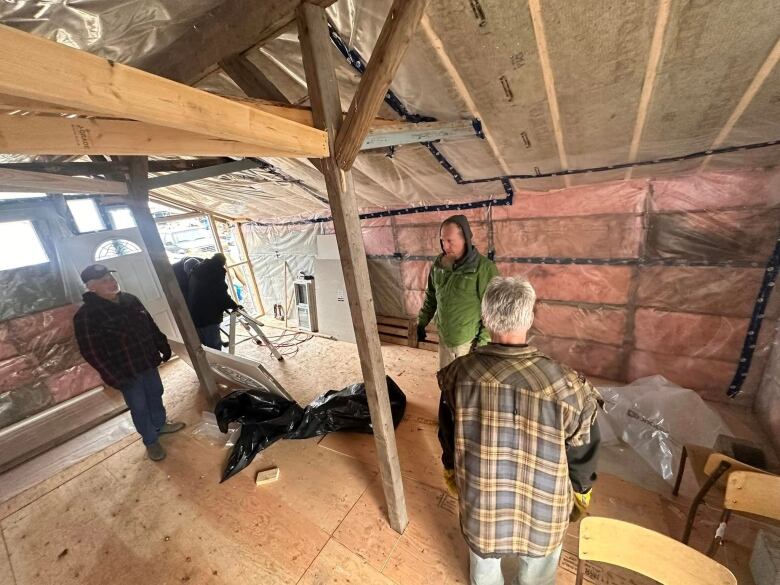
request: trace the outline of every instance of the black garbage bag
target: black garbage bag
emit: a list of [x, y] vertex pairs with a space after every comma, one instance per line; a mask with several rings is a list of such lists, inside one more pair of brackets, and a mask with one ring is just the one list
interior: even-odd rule
[[[326, 434], [334, 431], [373, 432], [368, 406], [365, 383], [354, 383], [339, 391], [331, 390], [318, 397], [304, 409], [295, 402], [263, 390], [243, 390], [235, 391], [220, 400], [215, 409], [215, 414], [220, 430], [227, 433], [229, 423], [236, 422], [241, 423], [241, 431], [225, 468], [221, 481], [228, 479], [246, 467], [258, 453], [279, 439], [302, 439]], [[405, 411], [406, 398], [399, 386], [388, 375], [387, 382], [394, 428], [401, 422]]]

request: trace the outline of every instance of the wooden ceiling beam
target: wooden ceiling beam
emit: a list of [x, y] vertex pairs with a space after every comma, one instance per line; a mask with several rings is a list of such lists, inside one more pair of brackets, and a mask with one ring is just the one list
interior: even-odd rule
[[281, 157], [288, 156], [286, 151], [211, 137], [130, 120], [87, 118], [70, 119], [61, 117], [28, 115], [24, 116], [0, 116], [0, 153], [27, 155], [85, 155], [108, 154], [119, 155], [194, 156], [247, 157], [276, 156]]
[[341, 170], [350, 170], [373, 121], [377, 114], [404, 55], [419, 24], [429, 0], [395, 0], [389, 12], [371, 56], [334, 143], [335, 156]]
[[[188, 28], [184, 34], [167, 46], [135, 63], [141, 69], [178, 82], [192, 85], [217, 69], [219, 62], [233, 55], [240, 54], [277, 36], [295, 21], [295, 12], [301, 0], [277, 0], [269, 1], [247, 0], [222, 1], [218, 6], [207, 12]], [[312, 0], [313, 4], [323, 7], [333, 4], [336, 0]]]
[[75, 193], [113, 195], [124, 195], [128, 193], [126, 184], [122, 182], [54, 174], [19, 170], [6, 168], [0, 170], [0, 192], [31, 191], [46, 193]]
[[[163, 156], [250, 157], [288, 157], [286, 151], [192, 133], [131, 120], [100, 118], [72, 118], [46, 115], [0, 116], [0, 154], [37, 155], [98, 155], [102, 154]], [[473, 134], [470, 122], [417, 124], [377, 120], [377, 127], [373, 128], [364, 142], [363, 148], [379, 148], [385, 146]], [[178, 170], [211, 165], [182, 161], [149, 161], [153, 170], [172, 164]], [[305, 114], [311, 121], [311, 113], [308, 109]]]
[[289, 156], [327, 156], [328, 146], [325, 133], [317, 129], [205, 92], [123, 65], [5, 26], [0, 26], [0, 94], [63, 106], [63, 111], [86, 111], [117, 118], [125, 118], [228, 140], [232, 140], [284, 152]]

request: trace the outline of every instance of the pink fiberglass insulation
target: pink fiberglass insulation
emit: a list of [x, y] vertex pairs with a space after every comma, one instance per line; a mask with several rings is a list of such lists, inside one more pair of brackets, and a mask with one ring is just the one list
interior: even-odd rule
[[[512, 205], [462, 211], [452, 210], [395, 216], [390, 222], [362, 225], [369, 255], [400, 255], [401, 298], [396, 306], [404, 306], [407, 316], [416, 317], [422, 302], [431, 260], [410, 257], [439, 255], [439, 222], [452, 214], [463, 213], [471, 220], [477, 248], [484, 254], [494, 253], [501, 275], [527, 277], [536, 289], [538, 300], [533, 339], [544, 351], [587, 374], [625, 381], [657, 373], [710, 397], [723, 399], [742, 355], [745, 334], [780, 227], [780, 199], [772, 172], [708, 172], [684, 176], [584, 185], [548, 192], [530, 192], [522, 189], [522, 181], [512, 181], [515, 189]], [[762, 330], [740, 402], [748, 405], [758, 386], [773, 338]], [[766, 331], [773, 329], [780, 314], [780, 296], [776, 293], [766, 312]]]
[[661, 311], [653, 309], [640, 308], [636, 311], [634, 328], [635, 345], [637, 349], [672, 355], [715, 359], [733, 362], [739, 358], [747, 331], [749, 319], [708, 315]]
[[637, 304], [643, 306], [676, 311], [685, 311], [729, 316], [750, 317], [756, 300], [756, 295], [764, 274], [764, 268], [709, 267], [705, 266], [686, 267], [678, 266], [646, 266], [639, 272], [639, 284], [637, 292]]
[[494, 243], [497, 257], [518, 257], [593, 258], [638, 258], [642, 234], [642, 218], [638, 216], [615, 216], [601, 217], [573, 217], [534, 219], [494, 222]]
[[424, 218], [424, 223], [439, 224], [453, 215], [465, 215], [471, 224], [487, 221], [487, 208], [476, 208], [478, 209], [444, 211], [434, 212], [405, 214], [396, 216], [394, 219], [396, 226], [407, 225], [413, 225], [422, 223], [421, 218]]
[[[399, 252], [405, 255], [416, 256], [435, 256], [441, 253], [439, 234], [440, 226], [436, 224], [419, 226], [397, 226], [396, 231], [398, 242]], [[473, 243], [482, 253], [486, 253], [488, 240], [486, 224], [471, 224], [473, 235]]]
[[622, 345], [625, 333], [626, 319], [626, 310], [606, 307], [581, 307], [569, 305], [557, 304], [541, 301], [536, 304], [533, 328], [541, 336], [564, 337], [595, 341], [600, 343], [618, 346]]
[[622, 350], [616, 347], [604, 345], [577, 339], [567, 339], [538, 335], [531, 335], [528, 342], [533, 345], [549, 356], [566, 364], [579, 371], [585, 372], [590, 375], [611, 380], [618, 380], [621, 376], [621, 366], [623, 359]]
[[737, 173], [709, 173], [653, 180], [652, 210], [657, 211], [694, 211], [746, 206], [764, 208], [778, 203], [778, 194], [772, 191], [771, 175], [761, 171]]
[[88, 390], [96, 387], [102, 384], [99, 374], [88, 364], [83, 362], [57, 375], [52, 376], [46, 382], [54, 399], [54, 403], [59, 403], [79, 395]]
[[68, 305], [23, 316], [0, 323], [0, 354], [7, 359], [0, 358], [0, 428], [28, 417], [53, 403], [63, 401], [101, 384], [98, 374], [82, 360], [73, 333], [72, 319], [78, 305]]
[[628, 379], [633, 380], [650, 375], [661, 374], [671, 381], [681, 386], [704, 392], [718, 392], [725, 401], [725, 390], [731, 382], [735, 369], [733, 361], [728, 361], [662, 354], [644, 351], [632, 351], [629, 357], [628, 366]]
[[512, 205], [495, 207], [492, 212], [494, 220], [551, 217], [587, 216], [613, 214], [636, 214], [642, 212], [648, 192], [648, 182], [644, 180], [581, 186], [544, 193], [517, 190]]
[[362, 231], [366, 254], [371, 255], [391, 255], [395, 253], [395, 245], [392, 227], [388, 226], [384, 227], [369, 227], [363, 226]]
[[525, 276], [535, 288], [538, 299], [599, 304], [625, 304], [628, 299], [631, 281], [631, 267], [625, 266], [532, 264], [520, 263], [498, 262], [499, 272], [505, 276]]
[[401, 271], [404, 288], [411, 290], [426, 290], [428, 275], [432, 264], [430, 261], [422, 260], [405, 260], [401, 262]]

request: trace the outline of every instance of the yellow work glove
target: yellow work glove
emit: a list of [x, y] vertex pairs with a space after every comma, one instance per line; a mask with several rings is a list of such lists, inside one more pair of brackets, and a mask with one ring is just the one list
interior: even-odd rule
[[580, 493], [574, 492], [574, 505], [570, 514], [569, 522], [577, 522], [587, 515], [587, 510], [590, 504], [592, 492], [590, 488], [586, 493]]
[[443, 474], [444, 480], [448, 491], [450, 496], [457, 498], [458, 494], [457, 486], [455, 480], [455, 471], [452, 469], [444, 469]]

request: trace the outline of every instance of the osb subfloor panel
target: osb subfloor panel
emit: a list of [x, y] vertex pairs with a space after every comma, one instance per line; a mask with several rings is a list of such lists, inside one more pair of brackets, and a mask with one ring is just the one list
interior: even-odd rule
[[[468, 582], [467, 550], [458, 527], [457, 501], [445, 493], [441, 479], [435, 422], [438, 396], [434, 376], [436, 355], [390, 345], [384, 348], [387, 369], [408, 395], [408, 412], [397, 432], [410, 524], [402, 537], [388, 527], [371, 437], [348, 434], [308, 440], [278, 442], [258, 456], [249, 468], [222, 485], [217, 482], [227, 451], [191, 435], [203, 406], [195, 394], [196, 378], [182, 361], [165, 368], [166, 402], [170, 413], [192, 425], [182, 433], [163, 437], [169, 458], [156, 464], [149, 461], [138, 438], [125, 439], [5, 502], [0, 509], [0, 581], [3, 585], [74, 584], [84, 585], [163, 584], [337, 584], [451, 584]], [[261, 348], [243, 347], [242, 351], [257, 356], [295, 398], [304, 404], [326, 389], [340, 388], [361, 378], [355, 346], [316, 339], [302, 346], [298, 355], [278, 364]], [[635, 522], [667, 534], [679, 535], [688, 500], [668, 498], [607, 474], [602, 474], [592, 506], [594, 514]], [[737, 518], [729, 529], [736, 542], [725, 547], [724, 561], [740, 576], [740, 583], [751, 583], [746, 564], [757, 526]], [[593, 565], [586, 581], [603, 585], [647, 585], [648, 580]], [[576, 564], [577, 526], [572, 526], [567, 536], [558, 584], [573, 585]], [[717, 510], [704, 508], [693, 544], [702, 549], [717, 520]], [[252, 480], [258, 470], [275, 465], [282, 471], [279, 481], [257, 488]], [[512, 563], [505, 564], [505, 575], [512, 576]]]

